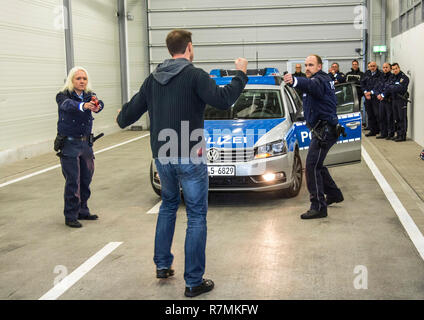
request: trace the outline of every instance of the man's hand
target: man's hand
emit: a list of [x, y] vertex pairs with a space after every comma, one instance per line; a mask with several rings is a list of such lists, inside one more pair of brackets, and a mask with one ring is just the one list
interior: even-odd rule
[[246, 59], [242, 58], [237, 58], [239, 59], [235, 60], [235, 64], [236, 70], [239, 70], [245, 73], [245, 74], [247, 73], [247, 69], [248, 61]]
[[283, 79], [285, 83], [285, 84], [292, 85], [293, 83], [293, 78], [292, 74], [288, 73], [286, 74], [285, 74]]

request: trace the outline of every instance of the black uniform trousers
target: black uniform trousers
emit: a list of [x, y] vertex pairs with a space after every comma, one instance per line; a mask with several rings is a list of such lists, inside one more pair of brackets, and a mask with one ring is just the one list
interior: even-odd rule
[[366, 111], [368, 118], [368, 129], [369, 127], [371, 133], [377, 134], [380, 132], [379, 111], [379, 102], [380, 102], [376, 97], [372, 96], [370, 100], [365, 99], [365, 105]]
[[332, 146], [337, 142], [338, 138], [336, 135], [335, 127], [328, 126], [329, 129], [323, 132], [322, 137], [322, 141], [312, 134], [312, 138], [306, 160], [306, 168], [305, 173], [308, 190], [310, 194], [311, 208], [319, 211], [326, 210], [327, 207], [325, 195], [334, 198], [338, 198], [341, 194], [341, 192], [332, 178], [327, 168], [323, 164], [328, 153]]
[[395, 129], [399, 137], [406, 138], [407, 128], [407, 105], [405, 101], [399, 98], [395, 98], [392, 105], [393, 107], [393, 116], [396, 128]]
[[380, 132], [381, 136], [393, 136], [394, 129], [393, 128], [393, 115], [392, 104], [385, 100], [380, 101], [379, 106], [379, 116]]
[[67, 138], [63, 147], [61, 159], [62, 172], [65, 178], [64, 205], [64, 213], [66, 221], [75, 221], [79, 218], [90, 215], [90, 212], [87, 205], [87, 202], [91, 194], [90, 185], [94, 171], [94, 156], [92, 148], [88, 141], [74, 140], [69, 140]]

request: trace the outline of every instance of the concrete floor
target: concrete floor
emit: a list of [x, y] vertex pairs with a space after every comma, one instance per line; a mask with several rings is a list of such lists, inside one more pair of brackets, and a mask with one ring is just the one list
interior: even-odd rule
[[[363, 160], [361, 164], [332, 168], [331, 173], [344, 193], [345, 201], [329, 208], [329, 218], [305, 222], [298, 217], [308, 208], [309, 200], [304, 184], [298, 197], [291, 199], [281, 199], [278, 194], [212, 194], [209, 203], [206, 277], [213, 278], [216, 288], [199, 299], [424, 299], [424, 263], [367, 165]], [[92, 186], [92, 197], [89, 203], [92, 212], [100, 216], [99, 221], [82, 221], [84, 228], [72, 229], [64, 226], [63, 207], [63, 191], [64, 181], [60, 169], [55, 169], [19, 182], [0, 188], [0, 299], [38, 299], [53, 287], [55, 279], [62, 273], [55, 273], [56, 266], [64, 266], [70, 273], [110, 242], [124, 242], [58, 299], [185, 299], [183, 293], [184, 241], [186, 224], [185, 207], [181, 205], [178, 215], [173, 247], [175, 276], [167, 280], [155, 279], [155, 267], [152, 260], [156, 215], [146, 213], [161, 200], [151, 189], [149, 179], [150, 150], [148, 137], [139, 140], [96, 155], [96, 170]], [[384, 175], [423, 233], [424, 228], [423, 181], [424, 161], [418, 160], [419, 147], [412, 141], [401, 143], [364, 138], [363, 145]], [[58, 160], [53, 153], [2, 167], [0, 173], [0, 184], [13, 179], [57, 164]], [[103, 138], [96, 143], [96, 150], [145, 134], [138, 132], [124, 131]], [[367, 269], [367, 289], [356, 289], [354, 283], [359, 274], [354, 272], [357, 265]]]

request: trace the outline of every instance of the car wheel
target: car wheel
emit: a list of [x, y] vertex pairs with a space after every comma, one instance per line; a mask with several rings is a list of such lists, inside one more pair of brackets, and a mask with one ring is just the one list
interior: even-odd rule
[[295, 152], [293, 167], [292, 174], [293, 179], [291, 184], [289, 188], [284, 190], [283, 191], [283, 195], [286, 197], [296, 197], [299, 193], [301, 188], [303, 177], [303, 172], [302, 167], [301, 158], [298, 151]]
[[154, 191], [157, 195], [161, 196], [161, 190], [156, 187], [153, 183], [153, 167], [151, 162], [150, 167], [150, 179], [151, 185]]

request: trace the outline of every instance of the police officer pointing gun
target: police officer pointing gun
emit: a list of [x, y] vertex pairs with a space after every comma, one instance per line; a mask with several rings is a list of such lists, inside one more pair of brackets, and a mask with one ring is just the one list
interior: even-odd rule
[[93, 119], [92, 112], [97, 113], [103, 109], [104, 105], [102, 101], [97, 99], [95, 93], [91, 91], [88, 73], [83, 67], [75, 67], [70, 71], [65, 84], [61, 91], [57, 94], [56, 99], [58, 106], [58, 113], [59, 117], [57, 125], [57, 136], [55, 141], [54, 150], [59, 151], [60, 160], [62, 168], [62, 172], [65, 178], [64, 206], [65, 224], [72, 228], [79, 228], [83, 225], [77, 220], [97, 220], [98, 216], [91, 213], [86, 203], [91, 195], [90, 186], [94, 172], [94, 156], [92, 146], [95, 140], [102, 136], [102, 133], [95, 138], [91, 133], [94, 117]]
[[337, 142], [339, 136], [344, 133], [343, 127], [339, 125], [336, 110], [337, 103], [335, 92], [334, 82], [329, 75], [322, 71], [322, 59], [317, 55], [312, 55], [306, 58], [305, 65], [307, 78], [293, 77], [292, 73], [284, 75], [284, 82], [288, 85], [299, 89], [304, 93], [303, 102], [304, 114], [306, 122], [312, 133], [312, 138], [306, 160], [306, 178], [311, 204], [310, 209], [305, 213], [301, 215], [301, 219], [310, 219], [323, 218], [327, 217], [327, 206], [333, 203], [337, 203], [344, 200], [342, 193], [332, 178], [328, 170], [323, 164], [327, 154], [332, 146]]

